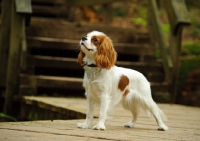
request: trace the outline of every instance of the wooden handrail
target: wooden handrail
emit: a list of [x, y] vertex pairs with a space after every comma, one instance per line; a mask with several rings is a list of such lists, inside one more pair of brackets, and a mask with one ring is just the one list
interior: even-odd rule
[[173, 66], [171, 58], [169, 53], [169, 49], [166, 44], [164, 38], [164, 33], [162, 29], [160, 19], [159, 21], [158, 10], [155, 0], [149, 0], [148, 19], [148, 26], [150, 34], [155, 38], [158, 43], [159, 49], [162, 57], [163, 65], [165, 73], [166, 80], [169, 82], [171, 81], [171, 70]]
[[188, 25], [190, 25], [190, 22], [186, 6], [184, 0], [164, 0], [164, 4], [166, 9], [168, 18], [170, 22], [170, 38], [169, 47], [167, 47], [164, 38], [164, 34], [162, 30], [160, 20], [158, 16], [158, 9], [156, 5], [156, 0], [149, 0], [148, 22], [149, 30], [151, 34], [156, 40], [158, 43], [162, 58], [164, 70], [165, 71], [166, 79], [168, 82], [170, 86], [170, 91], [172, 95], [172, 102], [175, 103], [176, 101], [178, 89], [178, 85], [179, 67], [179, 59], [181, 48], [181, 38], [183, 27], [183, 26]]
[[[24, 59], [26, 59], [24, 56], [23, 60], [20, 60], [22, 55], [22, 54], [26, 54], [26, 50], [25, 33], [25, 14], [31, 13], [32, 12], [31, 5], [30, 6], [31, 1], [29, 0], [12, 0], [10, 4], [11, 6], [11, 18], [10, 35], [10, 39], [6, 41], [10, 43], [9, 47], [7, 64], [6, 85], [5, 100], [4, 109], [4, 113], [11, 115], [12, 115], [13, 96], [18, 93], [19, 89], [19, 82], [20, 66], [20, 61], [23, 62]], [[21, 64], [25, 64], [23, 63], [21, 63]], [[21, 66], [24, 67], [23, 65]]]

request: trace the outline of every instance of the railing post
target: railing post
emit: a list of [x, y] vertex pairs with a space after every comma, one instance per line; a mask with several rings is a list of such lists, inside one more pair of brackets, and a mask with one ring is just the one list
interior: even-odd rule
[[[8, 58], [7, 72], [6, 87], [6, 91], [4, 109], [4, 113], [11, 115], [13, 114], [12, 110], [13, 106], [13, 97], [14, 95], [19, 93], [19, 81], [20, 67], [20, 61], [21, 55], [24, 53], [20, 53], [26, 51], [25, 32], [25, 15], [20, 14], [23, 13], [24, 14], [32, 12], [31, 6], [30, 4], [30, 0], [12, 0], [11, 3], [11, 21], [10, 40], [10, 44]], [[24, 66], [24, 63], [21, 63], [22, 64], [21, 66]]]
[[20, 69], [19, 65], [20, 61], [20, 48], [22, 36], [22, 32], [21, 32], [23, 28], [22, 16], [16, 13], [15, 0], [12, 0], [11, 7], [12, 14], [11, 15], [11, 28], [10, 41], [10, 45], [8, 59], [7, 75], [6, 86], [6, 91], [4, 109], [4, 113], [11, 115], [12, 115], [13, 96], [13, 95], [18, 93], [19, 83], [19, 77]]
[[163, 30], [162, 29], [160, 20], [158, 14], [158, 9], [156, 5], [156, 1], [154, 0], [149, 0], [148, 6], [149, 4], [148, 17], [148, 25], [150, 34], [155, 38], [158, 43], [158, 46], [162, 57], [163, 65], [165, 73], [166, 80], [167, 80], [169, 84], [171, 81], [171, 69], [173, 66], [169, 52], [169, 48], [167, 46], [165, 42]]
[[185, 1], [183, 0], [164, 0], [164, 4], [167, 12], [167, 14], [169, 21], [171, 30], [170, 35], [170, 43], [169, 41], [170, 52], [173, 64], [172, 75], [172, 81], [170, 91], [172, 94], [172, 99], [175, 104], [176, 102], [179, 84], [178, 78], [179, 78], [180, 57], [181, 47], [181, 39], [183, 27], [185, 25], [190, 25], [190, 21], [185, 3]]
[[10, 7], [11, 7], [12, 0], [4, 0], [2, 1], [1, 10], [1, 23], [0, 40], [0, 87], [5, 87], [6, 83], [6, 79], [7, 65], [8, 57], [10, 36], [11, 20], [11, 11]]

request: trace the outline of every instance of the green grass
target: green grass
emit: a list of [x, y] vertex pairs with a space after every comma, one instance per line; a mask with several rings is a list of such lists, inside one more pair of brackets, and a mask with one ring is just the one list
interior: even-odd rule
[[12, 121], [17, 121], [17, 119], [11, 116], [7, 115], [3, 113], [0, 113], [0, 118], [7, 119], [5, 120]]

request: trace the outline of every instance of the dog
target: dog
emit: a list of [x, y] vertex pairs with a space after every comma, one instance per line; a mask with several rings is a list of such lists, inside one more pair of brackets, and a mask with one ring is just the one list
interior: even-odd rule
[[83, 67], [85, 71], [84, 73], [83, 86], [85, 89], [85, 94], [87, 98], [87, 109], [86, 118], [83, 123], [77, 123], [77, 127], [85, 129], [87, 128], [91, 128], [93, 117], [93, 110], [95, 105], [99, 105], [100, 109], [98, 123], [92, 128], [95, 130], [106, 130], [105, 123], [107, 116], [107, 112], [109, 108], [121, 102], [124, 109], [131, 111], [133, 118], [123, 126], [133, 128], [138, 117], [141, 108], [142, 108], [153, 115], [158, 125], [158, 130], [165, 131], [169, 128], [162, 122], [162, 117], [165, 117], [164, 113], [162, 112], [153, 100], [151, 94], [150, 84], [144, 76], [143, 74], [137, 71], [130, 69], [115, 66], [117, 55], [115, 50], [111, 39], [107, 35], [102, 32], [96, 31], [90, 32], [80, 40], [80, 51], [78, 55], [78, 63]]

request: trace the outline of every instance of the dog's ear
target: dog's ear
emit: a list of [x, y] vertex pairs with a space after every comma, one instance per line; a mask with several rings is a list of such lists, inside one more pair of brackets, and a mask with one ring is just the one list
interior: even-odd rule
[[113, 46], [111, 39], [107, 38], [109, 37], [103, 36], [105, 37], [100, 40], [102, 40], [100, 45], [97, 49], [97, 53], [96, 56], [95, 61], [98, 67], [106, 69], [110, 69], [113, 65], [114, 67], [114, 65], [116, 61], [117, 54]]
[[80, 51], [78, 55], [78, 62], [81, 66], [85, 66], [84, 65], [83, 59], [85, 55], [83, 51]]

